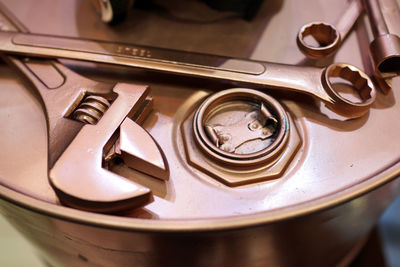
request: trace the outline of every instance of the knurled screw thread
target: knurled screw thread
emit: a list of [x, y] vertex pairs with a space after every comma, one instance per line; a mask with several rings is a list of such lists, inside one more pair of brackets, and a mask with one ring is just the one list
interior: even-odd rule
[[84, 123], [92, 124], [96, 124], [100, 119], [105, 112], [109, 107], [110, 106], [110, 102], [106, 99], [103, 97], [90, 95], [92, 96], [87, 96], [79, 105], [77, 109], [73, 112], [72, 117], [74, 119], [80, 121]]

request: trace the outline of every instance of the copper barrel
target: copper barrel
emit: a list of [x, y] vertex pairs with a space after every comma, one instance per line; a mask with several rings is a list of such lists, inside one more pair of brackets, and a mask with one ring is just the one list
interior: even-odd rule
[[[281, 158], [286, 158], [280, 169], [256, 175], [246, 175], [248, 166], [222, 170], [218, 164], [219, 157], [208, 156], [193, 132], [196, 113], [211, 95], [238, 86], [202, 79], [174, 76], [90, 63], [60, 61], [75, 72], [94, 80], [149, 85], [154, 102], [153, 110], [141, 124], [160, 145], [169, 163], [170, 172], [169, 181], [157, 180], [117, 163], [113, 170], [152, 190], [153, 201], [143, 207], [114, 214], [105, 214], [83, 211], [61, 205], [48, 181], [46, 121], [40, 102], [16, 72], [4, 63], [0, 64], [0, 110], [2, 159], [0, 163], [0, 213], [29, 240], [43, 261], [53, 266], [347, 266], [357, 254], [382, 213], [400, 192], [400, 145], [398, 141], [400, 104], [394, 100], [400, 97], [400, 79], [393, 77], [393, 89], [387, 96], [377, 91], [376, 100], [368, 113], [357, 119], [348, 119], [338, 115], [318, 101], [295, 93], [263, 90], [271, 104], [272, 114], [288, 123], [280, 126], [283, 132], [277, 155], [273, 155], [271, 166]], [[328, 6], [325, 1], [265, 1], [255, 19], [249, 23], [238, 18], [223, 17], [208, 23], [190, 23], [143, 10], [129, 10], [126, 21], [114, 28], [103, 24], [88, 1], [8, 1], [5, 5], [33, 32], [115, 41], [290, 64], [323, 66], [324, 62], [306, 60], [296, 46], [295, 38], [297, 29], [308, 21], [319, 20], [333, 22], [347, 5], [346, 1], [334, 1]], [[364, 70], [366, 50], [366, 25], [361, 22], [343, 44], [333, 60], [352, 64]], [[249, 96], [231, 106], [236, 107], [254, 100]], [[202, 7], [193, 2], [186, 9], [200, 11]], [[256, 87], [240, 91], [239, 98], [245, 91], [257, 96]], [[204, 15], [193, 13], [190, 18], [204, 19]], [[228, 178], [234, 173], [244, 173], [234, 180]], [[346, 93], [346, 85], [338, 84], [341, 92]], [[178, 15], [188, 15], [182, 10], [175, 10]], [[219, 155], [225, 154], [208, 144]], [[229, 100], [237, 101], [231, 94]]]

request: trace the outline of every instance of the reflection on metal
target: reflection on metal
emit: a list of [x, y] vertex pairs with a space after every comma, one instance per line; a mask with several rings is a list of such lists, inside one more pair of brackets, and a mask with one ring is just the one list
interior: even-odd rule
[[108, 23], [112, 21], [113, 17], [113, 11], [112, 6], [110, 2], [110, 0], [92, 0], [92, 2], [94, 5], [96, 10], [99, 14], [101, 18], [102, 21]]
[[[225, 123], [224, 122], [225, 117], [221, 118], [221, 122], [210, 124], [206, 123], [204, 127], [207, 134], [211, 138], [213, 143], [219, 148], [227, 152], [236, 153], [240, 146], [257, 139], [264, 140], [270, 137], [274, 134], [278, 121], [269, 112], [263, 103], [261, 103], [258, 111], [252, 111], [235, 119], [232, 123], [233, 117]], [[276, 124], [270, 128], [268, 124], [271, 120]]]
[[[230, 82], [240, 85], [294, 91], [310, 95], [327, 104], [334, 112], [349, 118], [357, 118], [367, 113], [375, 98], [375, 87], [366, 74], [359, 69], [349, 64], [333, 64], [323, 69], [312, 67], [296, 66], [274, 63], [229, 58], [220, 56], [191, 53], [165, 49], [136, 46], [144, 51], [150, 51], [142, 56], [132, 55], [117, 52], [121, 44], [102, 41], [85, 40], [74, 38], [6, 32], [0, 32], [0, 52], [31, 56], [65, 58], [126, 66], [181, 75], [199, 77]], [[362, 103], [355, 103], [337, 94], [330, 84], [324, 81], [326, 73], [331, 74], [327, 69], [342, 69], [346, 72], [350, 70], [367, 81], [368, 89], [368, 94], [363, 92]], [[348, 76], [343, 78], [349, 81], [353, 86], [357, 87], [352, 78]], [[147, 53], [151, 53], [151, 58], [146, 57]]]
[[[286, 114], [288, 128], [287, 141], [282, 140], [283, 154], [266, 166], [237, 168], [232, 164], [222, 168], [220, 163], [200, 149], [194, 138], [192, 116], [188, 110], [211, 86], [207, 83], [200, 93], [198, 84], [175, 84], [179, 79], [167, 82], [161, 79], [148, 81], [158, 86], [154, 92], [156, 112], [145, 125], [162, 145], [171, 165], [172, 181], [168, 183], [139, 174], [120, 163], [112, 167], [150, 189], [156, 197], [151, 205], [110, 216], [66, 208], [53, 201], [53, 194], [48, 204], [42, 197], [53, 193], [39, 191], [30, 177], [39, 183], [47, 183], [45, 173], [35, 173], [16, 182], [20, 170], [9, 171], [0, 188], [0, 212], [5, 216], [38, 247], [42, 257], [52, 265], [158, 266], [162, 265], [179, 266], [251, 266], [255, 265], [272, 266], [336, 266], [349, 261], [357, 252], [356, 245], [361, 243], [387, 205], [399, 191], [399, 179], [395, 179], [399, 172], [398, 145], [396, 134], [400, 128], [399, 120], [394, 120], [399, 109], [398, 101], [389, 102], [399, 96], [395, 89], [393, 99], [380, 96], [380, 102], [370, 114], [358, 120], [331, 120], [318, 113], [308, 102], [309, 98], [296, 95], [296, 99], [289, 100], [294, 94], [276, 93], [283, 106], [291, 112]], [[113, 165], [113, 154], [128, 148], [118, 147], [118, 137], [113, 135], [114, 145], [108, 141], [101, 154], [110, 155], [111, 161], [101, 160], [103, 165]], [[96, 125], [85, 125], [86, 128], [97, 126], [109, 113], [119, 96], [112, 92], [111, 85], [96, 93], [113, 103]], [[129, 117], [137, 123], [148, 111], [146, 98]], [[16, 165], [28, 170], [33, 169], [28, 158], [29, 148], [25, 148], [26, 155], [18, 158]], [[272, 105], [264, 105], [277, 121], [274, 132], [267, 140], [271, 140], [280, 129], [281, 121]], [[68, 118], [85, 96], [93, 95], [89, 92], [78, 96], [73, 106], [62, 114]], [[21, 127], [7, 121], [4, 129], [16, 132], [22, 129], [32, 129], [27, 125]], [[103, 69], [104, 79], [119, 77], [127, 78], [131, 72], [115, 75]], [[277, 55], [297, 53], [278, 42], [281, 47]], [[11, 81], [10, 85], [15, 86], [15, 93], [27, 92], [17, 81]], [[280, 26], [293, 32], [292, 21], [286, 18]], [[356, 53], [350, 49], [342, 52], [359, 64]], [[30, 140], [36, 141], [44, 132], [35, 128]], [[25, 122], [36, 117], [17, 112], [21, 121]], [[9, 100], [18, 105], [31, 100], [18, 101], [11, 92]], [[238, 154], [245, 147], [241, 144], [234, 154], [235, 158], [251, 154]], [[246, 103], [257, 102], [253, 110], [260, 114], [259, 102], [249, 98]], [[127, 124], [116, 135], [132, 126], [129, 120], [124, 120], [120, 126]], [[79, 88], [95, 88], [94, 84], [79, 82]], [[15, 148], [9, 145], [5, 154], [16, 155]], [[189, 138], [182, 141], [180, 129], [188, 133]], [[12, 141], [24, 139], [29, 134], [20, 134]], [[359, 197], [367, 205], [353, 205]], [[287, 9], [273, 18], [286, 17]], [[1, 81], [14, 79], [8, 72]], [[286, 1], [283, 8], [292, 8], [294, 4]], [[285, 167], [285, 155], [293, 157]], [[392, 131], [383, 131], [389, 121]], [[214, 147], [215, 154], [227, 152]], [[161, 78], [147, 74], [140, 78]], [[345, 75], [352, 76], [352, 72], [343, 68]], [[314, 77], [315, 84], [322, 79], [320, 75]], [[84, 125], [71, 119], [71, 125]], [[270, 56], [272, 52], [265, 49], [265, 56]], [[127, 36], [114, 36], [120, 41]], [[305, 80], [297, 76], [297, 84]], [[52, 88], [60, 82], [50, 82]], [[260, 152], [269, 145], [257, 150], [247, 150]], [[347, 40], [356, 47], [354, 40]], [[32, 69], [32, 61], [26, 64]], [[332, 69], [333, 75], [340, 69]], [[99, 71], [90, 66], [90, 71]], [[197, 94], [196, 101], [190, 98]], [[245, 185], [236, 188], [230, 185]], [[308, 7], [316, 5], [310, 1]], [[131, 26], [127, 32], [134, 32]], [[264, 182], [275, 177], [280, 178]]]
[[[132, 181], [119, 176], [107, 170], [102, 167], [102, 159], [107, 147], [112, 147], [119, 135], [118, 154], [123, 160], [127, 166], [164, 180], [168, 179], [169, 170], [162, 151], [148, 133], [126, 116], [136, 111], [149, 92], [149, 88], [124, 84], [117, 84], [112, 90], [117, 96], [108, 109], [96, 124], [83, 126], [70, 143], [66, 147], [51, 169], [49, 174], [50, 182], [57, 193], [62, 203], [75, 208], [99, 212], [114, 212], [144, 205], [149, 201], [150, 190]], [[47, 103], [47, 107], [51, 105], [54, 101]]]
[[135, 0], [93, 0], [91, 1], [93, 4], [95, 9], [99, 15], [102, 21], [106, 23], [113, 24], [117, 23], [121, 21], [125, 18], [126, 14], [130, 8], [132, 8], [134, 1]]
[[[255, 90], [242, 88], [236, 88], [222, 91], [211, 96], [204, 101], [197, 110], [195, 114], [191, 114], [182, 124], [182, 134], [184, 139], [187, 158], [189, 164], [230, 186], [234, 186], [258, 182], [280, 177], [286, 169], [301, 144], [301, 139], [291, 119], [280, 104], [270, 96]], [[194, 137], [195, 142], [191, 141]]]
[[[391, 78], [400, 75], [400, 36], [397, 35], [390, 32], [387, 26], [389, 22], [393, 22], [398, 25], [400, 22], [400, 11], [398, 5], [395, 0], [363, 0], [364, 7], [369, 17], [371, 27], [374, 38], [369, 47], [370, 56], [374, 70], [374, 74], [380, 86], [384, 92], [387, 92], [392, 86]], [[398, 20], [393, 20], [394, 18]]]
[[[41, 99], [46, 114], [48, 129], [49, 180], [61, 203], [79, 209], [97, 212], [113, 212], [140, 207], [151, 201], [151, 190], [131, 180], [116, 174], [104, 168], [110, 165], [110, 160], [105, 164], [107, 157], [112, 147], [118, 147], [118, 153], [111, 158], [119, 157], [130, 167], [149, 175], [166, 181], [169, 176], [169, 167], [162, 150], [153, 138], [129, 117], [142, 121], [149, 112], [151, 99], [147, 97], [151, 89], [147, 87], [120, 83], [116, 84], [102, 83], [85, 78], [73, 72], [58, 62], [26, 58], [22, 60], [13, 57], [3, 56], [8, 63], [16, 67], [23, 76], [33, 85]], [[9, 24], [15, 26], [15, 30], [24, 31], [24, 27], [17, 22]], [[9, 18], [14, 18], [10, 13]]]
[[[359, 70], [358, 68], [344, 64], [337, 63], [331, 65], [325, 69], [323, 82], [326, 86], [326, 87], [332, 89], [326, 91], [335, 104], [335, 105], [328, 101], [326, 104], [331, 110], [340, 110], [339, 115], [346, 116], [346, 114], [360, 115], [366, 112], [369, 108], [366, 103], [372, 104], [371, 99], [374, 99], [376, 94], [373, 83], [367, 75]], [[357, 94], [359, 98], [358, 100], [350, 100], [335, 90], [331, 79], [339, 78], [351, 83], [353, 89]]]
[[167, 164], [167, 161], [161, 149], [153, 138], [141, 127], [136, 123], [129, 119], [125, 119], [120, 126], [120, 134], [119, 138], [110, 151], [104, 159], [108, 165], [116, 158], [121, 158], [129, 167], [140, 171], [162, 180], [168, 180], [169, 176], [169, 168]]
[[91, 95], [93, 96], [88, 96], [82, 100], [77, 109], [73, 112], [72, 117], [72, 118], [82, 122], [92, 124], [96, 124], [101, 118], [101, 117], [104, 113], [109, 107], [110, 105], [109, 101], [105, 98], [100, 96], [95, 96]]

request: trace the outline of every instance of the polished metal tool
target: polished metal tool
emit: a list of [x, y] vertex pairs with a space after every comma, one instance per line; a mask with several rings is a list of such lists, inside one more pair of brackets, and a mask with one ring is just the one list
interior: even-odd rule
[[[0, 112], [2, 155], [8, 155], [0, 160], [0, 211], [35, 247], [35, 252], [50, 266], [190, 266], [195, 267], [292, 266], [346, 266], [354, 259], [383, 212], [400, 192], [400, 144], [398, 136], [400, 132], [400, 101], [395, 101], [400, 95], [400, 77], [395, 80], [395, 90], [388, 96], [379, 95], [378, 101], [369, 114], [359, 119], [344, 121], [323, 116], [302, 95], [273, 91], [287, 114], [293, 118], [288, 128], [292, 134], [297, 129], [299, 141], [292, 145], [293, 136], [288, 135], [288, 142], [282, 151], [283, 155], [298, 147], [288, 158], [288, 164], [276, 172], [280, 174], [268, 181], [253, 180], [235, 187], [210, 175], [228, 169], [207, 155], [202, 153], [193, 134], [193, 122], [188, 115], [203, 103], [212, 88], [225, 88], [229, 86], [194, 79], [179, 79], [118, 68], [106, 69], [96, 64], [84, 64], [83, 68], [76, 62], [67, 62], [81, 71], [105, 79], [116, 77], [131, 80], [147, 80], [158, 87], [153, 88], [155, 114], [144, 123], [163, 148], [171, 167], [171, 182], [147, 181], [154, 194], [154, 202], [142, 208], [110, 216], [69, 209], [54, 203], [52, 192], [42, 192], [40, 187], [32, 187], [33, 182], [46, 180], [42, 162], [35, 163], [30, 156], [44, 156], [42, 123], [28, 122], [38, 118], [36, 103], [3, 64], [0, 68], [1, 96]], [[180, 47], [191, 47], [198, 40], [218, 35], [225, 30], [228, 35], [241, 29], [267, 33], [298, 32], [296, 21], [286, 16], [298, 8], [309, 9], [318, 4], [338, 2], [320, 0], [280, 1], [265, 1], [266, 18], [261, 16], [253, 23], [230, 20], [206, 27], [202, 25], [186, 25], [145, 12], [139, 12], [140, 20], [134, 25], [127, 23], [116, 29], [107, 29], [93, 13], [88, 1], [36, 0], [5, 1], [23, 20], [44, 31], [46, 26], [51, 24], [51, 31], [89, 34], [117, 40], [138, 39], [155, 42], [163, 36], [155, 36], [157, 32], [178, 31], [174, 44]], [[287, 58], [296, 53], [296, 48], [284, 43], [285, 39], [269, 37], [259, 39], [251, 34], [243, 37], [243, 45], [265, 47], [254, 52], [255, 57]], [[208, 44], [198, 49], [206, 51], [244, 52], [237, 43], [228, 45], [228, 40], [238, 40], [237, 34], [225, 39], [225, 45]], [[341, 58], [352, 58], [357, 65], [362, 66], [356, 38], [346, 40], [355, 45], [341, 47]], [[206, 117], [221, 107], [213, 100], [206, 108], [204, 125], [216, 125]], [[235, 173], [243, 179], [250, 179], [249, 170], [240, 169]], [[28, 145], [23, 150], [13, 144], [31, 141], [38, 145]], [[122, 166], [119, 173], [134, 173]], [[199, 164], [198, 168], [190, 165], [189, 158]], [[227, 114], [232, 106], [224, 100]], [[273, 106], [266, 107], [279, 120], [274, 110]], [[256, 99], [243, 104], [258, 104]], [[191, 33], [195, 38], [183, 38]], [[4, 244], [8, 241], [3, 237], [0, 244]], [[272, 15], [274, 20], [266, 25]], [[237, 101], [231, 98], [226, 101]], [[188, 129], [187, 134], [181, 132]]]
[[[375, 75], [382, 78], [388, 78], [396, 76], [400, 74], [400, 38], [398, 35], [390, 33], [386, 23], [384, 14], [388, 13], [395, 14], [399, 17], [400, 11], [396, 1], [390, 0], [364, 0], [365, 8], [369, 18], [372, 31], [375, 39], [370, 43], [370, 54], [375, 70]], [[400, 21], [396, 22], [400, 24]]]
[[[151, 190], [129, 179], [114, 173], [107, 169], [113, 162], [114, 158], [120, 158], [130, 167], [157, 178], [164, 180], [168, 179], [169, 173], [168, 164], [164, 155], [158, 144], [139, 124], [150, 111], [152, 100], [148, 95], [150, 91], [148, 87], [121, 83], [113, 84], [99, 82], [88, 79], [73, 72], [58, 62], [40, 59], [25, 58], [21, 59], [3, 54], [3, 58], [23, 75], [35, 89], [41, 100], [46, 114], [48, 130], [48, 155], [49, 181], [63, 204], [80, 209], [98, 212], [113, 212], [142, 206], [151, 201]], [[5, 28], [27, 32], [26, 28], [1, 5], [0, 17]]]
[[[351, 4], [347, 8], [334, 27], [334, 25], [320, 21], [309, 23], [301, 27], [297, 35], [297, 44], [302, 53], [308, 57], [316, 59], [323, 58], [336, 53], [341, 44], [346, 37], [361, 14], [363, 10], [358, 0], [352, 0]], [[307, 37], [313, 37], [318, 44], [314, 45], [307, 41]]]
[[[364, 115], [369, 109], [375, 98], [375, 87], [367, 75], [359, 69], [349, 64], [333, 64], [325, 68], [321, 68], [298, 66], [231, 58], [227, 57], [194, 53], [150, 47], [101, 41], [88, 40], [73, 38], [12, 32], [0, 32], [0, 51], [7, 53], [42, 57], [65, 58], [126, 66], [181, 75], [213, 79], [251, 87], [285, 89], [310, 95], [324, 102], [331, 110], [345, 117], [354, 118]], [[353, 88], [359, 96], [360, 101], [354, 101], [344, 97], [335, 89], [331, 82], [331, 78], [341, 78], [351, 83]]]

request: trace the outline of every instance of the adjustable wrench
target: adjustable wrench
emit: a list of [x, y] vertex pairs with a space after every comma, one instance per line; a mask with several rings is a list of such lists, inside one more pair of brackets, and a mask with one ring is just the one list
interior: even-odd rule
[[[46, 114], [48, 130], [48, 154], [49, 180], [61, 202], [66, 205], [80, 209], [97, 212], [113, 212], [143, 206], [151, 200], [151, 193], [150, 189], [105, 169], [116, 157], [120, 158], [130, 167], [160, 179], [167, 180], [169, 175], [169, 167], [162, 150], [153, 138], [141, 127], [130, 118], [134, 117], [137, 122], [141, 122], [151, 107], [151, 98], [146, 97], [150, 91], [148, 87], [119, 83], [115, 84], [101, 83], [83, 77], [75, 73], [56, 61], [14, 57], [2, 55], [9, 64], [17, 68], [35, 89], [39, 96]], [[28, 30], [0, 3], [0, 18], [4, 28], [26, 32]]]

